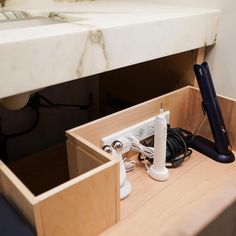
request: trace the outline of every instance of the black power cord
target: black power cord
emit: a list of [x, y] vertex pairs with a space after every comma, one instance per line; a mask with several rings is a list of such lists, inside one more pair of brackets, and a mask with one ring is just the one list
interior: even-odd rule
[[30, 100], [32, 103], [29, 102], [28, 105], [29, 103], [31, 107], [35, 112], [35, 120], [33, 124], [30, 127], [23, 131], [18, 132], [11, 134], [4, 134], [2, 130], [2, 123], [0, 118], [0, 158], [4, 163], [8, 163], [7, 143], [7, 142], [9, 138], [13, 138], [24, 135], [30, 132], [35, 129], [35, 128], [38, 124], [40, 115], [39, 112], [39, 108], [34, 101], [33, 103], [31, 98]]
[[30, 132], [35, 129], [39, 122], [40, 115], [39, 110], [39, 100], [37, 99], [34, 98], [36, 97], [31, 97], [27, 105], [28, 106], [30, 106], [35, 113], [35, 119], [32, 125], [28, 128], [26, 130], [11, 134], [5, 134], [3, 135], [7, 138], [12, 138], [24, 135]]
[[167, 135], [167, 156], [166, 160], [171, 163], [173, 167], [177, 167], [178, 166], [188, 157], [192, 154], [192, 150], [189, 149], [189, 143], [188, 141], [192, 135], [191, 133], [183, 129], [179, 128], [168, 128]]
[[[2, 131], [2, 123], [0, 119], [0, 159], [1, 159], [6, 163], [8, 162], [7, 153], [7, 142], [8, 138], [13, 138], [24, 135], [31, 132], [32, 131], [36, 128], [39, 122], [40, 116], [39, 108], [42, 107], [47, 107], [64, 108], [74, 109], [72, 108], [83, 110], [89, 110], [91, 106], [89, 105], [78, 105], [64, 104], [54, 103], [42, 95], [38, 94], [40, 93], [35, 93], [35, 94], [31, 96], [26, 106], [31, 107], [31, 108], [35, 113], [35, 119], [33, 123], [30, 127], [25, 130], [18, 132], [10, 134], [4, 134]], [[41, 102], [44, 101], [44, 103]]]
[[[171, 165], [167, 165], [167, 167], [177, 167], [188, 157], [192, 154], [192, 150], [189, 149], [189, 140], [191, 140], [192, 134], [192, 133], [180, 128], [171, 128], [168, 124], [167, 133], [166, 156], [166, 162], [170, 164]], [[142, 142], [143, 145], [149, 147], [154, 147], [154, 137], [152, 137], [147, 139]], [[145, 157], [139, 154], [139, 160], [141, 161], [148, 160], [152, 165], [153, 161], [153, 158]]]
[[[28, 133], [35, 129], [39, 122], [40, 115], [39, 108], [42, 107], [57, 107], [70, 108], [74, 108], [82, 110], [89, 110], [90, 106], [88, 105], [80, 105], [62, 104], [54, 103], [42, 95], [38, 94], [40, 93], [35, 93], [35, 94], [31, 96], [27, 104], [27, 106], [30, 106], [35, 112], [35, 120], [31, 127], [23, 131], [12, 134], [4, 134], [0, 133], [3, 135], [7, 138], [12, 138], [27, 134]], [[47, 105], [43, 104], [42, 101], [42, 100], [47, 103]]]
[[28, 133], [29, 133], [35, 129], [39, 122], [40, 112], [39, 114], [39, 109], [34, 109], [35, 113], [35, 119], [34, 123], [30, 127], [23, 131], [12, 134], [6, 134], [7, 139], [8, 138], [12, 138], [24, 135]]
[[90, 105], [84, 105], [68, 104], [54, 103], [44, 96], [38, 93], [35, 93], [34, 96], [37, 99], [44, 101], [47, 104], [44, 104], [40, 102], [40, 106], [43, 107], [55, 107], [60, 108], [58, 107], [69, 108], [74, 108], [82, 110], [88, 110], [90, 109]]

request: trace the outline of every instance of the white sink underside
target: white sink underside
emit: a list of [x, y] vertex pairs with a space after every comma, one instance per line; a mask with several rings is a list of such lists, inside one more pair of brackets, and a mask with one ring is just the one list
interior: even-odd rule
[[[67, 4], [57, 7], [29, 10], [28, 14], [32, 16], [48, 16], [51, 10], [50, 16], [57, 20], [62, 20], [63, 24], [54, 24], [51, 19], [37, 20], [30, 23], [37, 27], [26, 26], [14, 28], [16, 24], [9, 30], [0, 30], [0, 70], [1, 74], [0, 87], [0, 98], [6, 97], [38, 89], [52, 85], [103, 72], [162, 57], [214, 44], [216, 39], [219, 10], [168, 6], [162, 5], [149, 1], [138, 2], [134, 1], [109, 1], [76, 2], [71, 5]], [[19, 12], [26, 9], [18, 8]]]

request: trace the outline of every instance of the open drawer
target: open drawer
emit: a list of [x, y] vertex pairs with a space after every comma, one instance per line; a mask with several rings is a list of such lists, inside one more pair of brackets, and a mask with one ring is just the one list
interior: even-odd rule
[[[222, 233], [229, 232], [236, 226], [234, 220], [235, 214], [233, 210], [226, 214], [230, 219], [221, 218], [226, 209], [233, 209], [234, 202], [236, 201], [236, 162], [229, 164], [224, 164], [218, 163], [193, 150], [191, 157], [184, 162], [180, 167], [174, 169], [170, 169], [170, 177], [168, 181], [164, 182], [157, 182], [149, 177], [146, 173], [144, 166], [138, 163], [136, 169], [128, 174], [128, 180], [131, 182], [133, 190], [129, 196], [121, 202], [121, 221], [103, 233], [102, 235], [192, 235], [200, 234], [209, 235], [209, 233], [218, 232], [220, 226]], [[68, 140], [68, 146], [71, 150], [70, 160], [72, 165], [77, 166], [73, 161], [76, 157], [75, 150], [80, 147], [85, 149], [89, 148], [98, 153], [101, 148], [101, 139], [106, 136], [157, 115], [159, 112], [161, 102], [164, 109], [170, 111], [170, 123], [171, 127], [180, 127], [192, 132], [196, 130], [204, 118], [201, 106], [201, 97], [198, 89], [189, 86], [159, 97], [106, 117], [70, 130], [66, 133]], [[236, 116], [236, 101], [223, 97], [219, 97], [219, 101], [228, 131], [233, 150], [236, 150], [236, 128], [235, 124]], [[198, 134], [210, 139], [212, 138], [210, 129], [207, 119], [198, 131]], [[105, 151], [102, 155], [106, 156]]]
[[[8, 199], [35, 230], [38, 236], [58, 236], [97, 235], [119, 220], [120, 201], [119, 200], [119, 163], [112, 157], [103, 153], [102, 151], [96, 150], [85, 142], [77, 147], [68, 142], [68, 156], [74, 156], [69, 162], [69, 171], [71, 175], [70, 179], [64, 183], [38, 195], [34, 195], [24, 184], [4, 163], [0, 161], [0, 192]], [[29, 176], [32, 176], [31, 172], [35, 170], [29, 168], [28, 171]], [[50, 165], [54, 164], [45, 161], [44, 165]], [[58, 174], [56, 170], [52, 174]]]

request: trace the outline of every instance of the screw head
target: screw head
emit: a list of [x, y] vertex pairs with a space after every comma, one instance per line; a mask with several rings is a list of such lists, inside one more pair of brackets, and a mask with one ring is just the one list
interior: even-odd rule
[[119, 152], [122, 151], [123, 147], [123, 144], [119, 141], [114, 141], [112, 144], [112, 146], [115, 150]]
[[104, 145], [102, 148], [105, 152], [110, 153], [112, 153], [113, 150], [111, 146], [109, 145]]

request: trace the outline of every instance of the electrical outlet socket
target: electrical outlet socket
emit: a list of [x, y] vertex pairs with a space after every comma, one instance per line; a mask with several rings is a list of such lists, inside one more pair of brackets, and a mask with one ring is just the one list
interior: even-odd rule
[[[112, 145], [113, 142], [120, 139], [125, 138], [132, 135], [132, 136], [136, 137], [139, 141], [141, 141], [153, 135], [155, 130], [154, 127], [154, 121], [156, 117], [157, 116], [155, 116], [148, 119], [129, 127], [125, 129], [119, 131], [108, 136], [102, 138], [101, 143], [102, 146], [107, 145]], [[166, 111], [164, 112], [166, 119], [167, 123], [169, 123], [170, 119], [170, 111]]]

